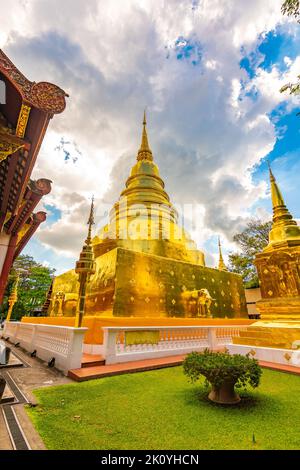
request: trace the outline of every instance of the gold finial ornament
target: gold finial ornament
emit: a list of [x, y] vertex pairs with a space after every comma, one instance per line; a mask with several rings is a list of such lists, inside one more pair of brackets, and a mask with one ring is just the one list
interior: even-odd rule
[[75, 327], [81, 327], [84, 314], [85, 310], [86, 294], [87, 285], [89, 281], [91, 275], [95, 273], [95, 265], [93, 249], [91, 241], [92, 241], [91, 233], [92, 229], [92, 225], [94, 225], [94, 197], [92, 197], [90, 212], [88, 222], [88, 235], [84, 245], [80, 254], [80, 257], [76, 264], [75, 272], [79, 275], [79, 290], [77, 307], [76, 312]]
[[220, 237], [218, 238], [219, 254], [219, 258], [218, 269], [222, 271], [228, 271], [224, 261], [223, 258], [221, 244]]
[[143, 160], [153, 161], [153, 157], [152, 152], [149, 146], [147, 133], [146, 124], [147, 126], [146, 115], [146, 111], [144, 111], [143, 124], [142, 139], [140, 149], [139, 148], [137, 159], [138, 161]]
[[18, 299], [18, 291], [19, 279], [19, 274], [17, 274], [16, 281], [15, 279], [14, 285], [8, 300], [9, 306], [8, 312], [7, 314], [6, 321], [8, 322], [10, 321], [13, 309], [14, 306]]
[[269, 243], [264, 251], [268, 251], [273, 248], [276, 244], [289, 241], [300, 240], [300, 228], [297, 223], [293, 218], [285, 204], [283, 197], [275, 178], [273, 173], [269, 162], [268, 161], [271, 192], [272, 203], [273, 209], [273, 221], [272, 228], [269, 234]]
[[91, 243], [92, 238], [91, 237], [92, 225], [94, 225], [95, 224], [94, 219], [94, 196], [92, 196], [92, 199], [90, 211], [89, 218], [87, 223], [89, 227], [88, 230], [88, 236], [85, 242], [88, 245], [92, 244]]

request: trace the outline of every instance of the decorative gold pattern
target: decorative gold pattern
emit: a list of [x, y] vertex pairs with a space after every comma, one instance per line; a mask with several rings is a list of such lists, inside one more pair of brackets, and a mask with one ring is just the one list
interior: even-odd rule
[[16, 135], [21, 138], [24, 138], [31, 109], [31, 107], [23, 103], [20, 111], [16, 129]]

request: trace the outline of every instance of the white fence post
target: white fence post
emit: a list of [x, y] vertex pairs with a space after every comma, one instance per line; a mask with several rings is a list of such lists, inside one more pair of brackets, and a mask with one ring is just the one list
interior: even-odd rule
[[218, 345], [217, 338], [216, 328], [210, 328], [208, 331], [208, 337], [209, 347], [211, 350], [215, 350], [216, 349]]
[[103, 327], [104, 333], [104, 351], [105, 363], [108, 364], [112, 364], [117, 362], [116, 353], [116, 341], [117, 335], [119, 332], [119, 330], [111, 330], [107, 327]]
[[70, 342], [70, 346], [66, 363], [66, 371], [73, 369], [81, 368], [82, 360], [84, 335], [88, 328], [74, 328], [71, 335]]

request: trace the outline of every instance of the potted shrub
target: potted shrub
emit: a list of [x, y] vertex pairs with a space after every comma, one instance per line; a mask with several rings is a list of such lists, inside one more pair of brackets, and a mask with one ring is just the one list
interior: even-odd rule
[[262, 372], [257, 360], [249, 357], [236, 354], [232, 355], [226, 353], [216, 352], [212, 352], [206, 349], [202, 352], [193, 352], [187, 355], [183, 364], [184, 372], [194, 383], [202, 374], [206, 379], [206, 384], [211, 384], [211, 390], [208, 397], [211, 401], [221, 404], [237, 404], [241, 400], [235, 388], [250, 386], [254, 388], [258, 386]]

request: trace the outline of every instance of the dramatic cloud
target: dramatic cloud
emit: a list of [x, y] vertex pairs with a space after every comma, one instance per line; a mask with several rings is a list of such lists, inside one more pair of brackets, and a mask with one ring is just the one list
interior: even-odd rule
[[[247, 2], [228, 0], [156, 0], [99, 1], [93, 0], [22, 0], [4, 16], [0, 38], [0, 45], [27, 76], [35, 80], [48, 80], [58, 84], [70, 94], [67, 109], [63, 115], [55, 118], [42, 148], [34, 176], [53, 179], [53, 190], [45, 202], [62, 210], [62, 217], [39, 231], [37, 236], [42, 243], [67, 256], [75, 256], [83, 241], [89, 196], [94, 193], [100, 207], [100, 200], [110, 205], [115, 202], [133, 163], [139, 145], [143, 107], [148, 106], [149, 136], [152, 149], [173, 202], [198, 204], [202, 212], [201, 230], [191, 232], [201, 247], [214, 233], [221, 233], [229, 247], [232, 235], [243, 227], [250, 216], [252, 205], [266, 194], [266, 184], [253, 182], [251, 171], [273, 148], [278, 134], [269, 114], [285, 98], [277, 91], [287, 81], [293, 81], [299, 70], [300, 56], [296, 59], [286, 58], [283, 72], [276, 64], [270, 69], [258, 68], [262, 55], [257, 48], [268, 32], [283, 24], [287, 34], [294, 34], [294, 27], [280, 13], [281, 0], [254, 0]], [[252, 77], [239, 63], [245, 57], [250, 57], [255, 73]], [[0, 0], [0, 8], [7, 10], [6, 1]], [[291, 100], [289, 104], [290, 109], [296, 104]], [[103, 215], [102, 205], [98, 215]]]

